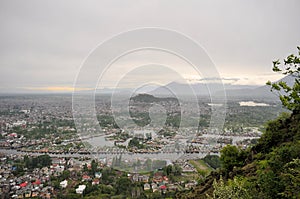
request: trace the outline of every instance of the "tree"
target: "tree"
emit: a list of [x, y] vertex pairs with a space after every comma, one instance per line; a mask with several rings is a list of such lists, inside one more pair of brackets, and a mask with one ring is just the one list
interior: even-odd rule
[[130, 180], [131, 179], [129, 179], [126, 177], [123, 177], [119, 178], [116, 182], [116, 186], [117, 194], [121, 194], [128, 195], [130, 193], [131, 193], [132, 188], [132, 184]]
[[271, 91], [277, 91], [279, 95], [281, 101], [283, 105], [284, 106], [291, 111], [299, 113], [300, 111], [300, 79], [300, 48], [299, 46], [297, 47], [298, 51], [298, 56], [293, 55], [295, 54], [290, 54], [285, 60], [284, 58], [284, 62], [283, 66], [279, 60], [273, 61], [273, 71], [276, 72], [281, 73], [285, 75], [289, 75], [293, 77], [295, 77], [295, 81], [293, 85], [293, 86], [287, 84], [286, 82], [282, 81], [277, 82], [273, 83], [270, 81], [267, 82], [267, 85], [271, 86]]
[[244, 179], [236, 177], [232, 180], [228, 180], [228, 181], [226, 184], [223, 180], [221, 175], [221, 177], [218, 183], [216, 180], [214, 180], [213, 185], [214, 189], [213, 194], [212, 196], [207, 195], [207, 198], [212, 199], [250, 199], [252, 198], [245, 187], [245, 183], [246, 183]]
[[96, 171], [97, 173], [98, 167], [98, 163], [94, 160], [92, 160], [91, 165], [91, 174], [94, 175], [95, 173]]
[[235, 146], [229, 145], [227, 145], [220, 151], [221, 155], [220, 159], [222, 166], [227, 172], [232, 171], [235, 166], [242, 166], [244, 163], [244, 159], [245, 159], [243, 150], [241, 150]]
[[219, 156], [215, 155], [206, 155], [203, 159], [208, 165], [215, 169], [220, 168], [221, 165]]
[[285, 185], [285, 189], [284, 190], [280, 195], [284, 196], [288, 198], [300, 198], [300, 159], [295, 159], [290, 162], [286, 164], [283, 168], [284, 168], [284, 172], [282, 172], [281, 176], [283, 181]]
[[46, 167], [50, 166], [52, 162], [51, 157], [49, 155], [45, 154], [46, 155], [41, 155], [36, 157], [32, 157], [24, 156], [24, 160], [25, 166], [26, 167], [31, 170], [35, 168], [39, 168]]

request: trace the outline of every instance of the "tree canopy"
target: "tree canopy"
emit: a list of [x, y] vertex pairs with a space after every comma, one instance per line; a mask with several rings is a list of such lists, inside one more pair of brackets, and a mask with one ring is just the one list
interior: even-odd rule
[[300, 56], [300, 48], [299, 46], [297, 47], [298, 51], [298, 55], [290, 54], [287, 58], [283, 60], [283, 65], [279, 60], [273, 61], [273, 71], [279, 73], [281, 73], [285, 75], [289, 75], [295, 78], [295, 81], [293, 85], [289, 85], [284, 81], [275, 82], [273, 83], [270, 81], [267, 82], [267, 85], [271, 86], [271, 90], [273, 91], [277, 91], [279, 95], [281, 101], [283, 105], [284, 106], [288, 109], [295, 112], [299, 112], [300, 110]]

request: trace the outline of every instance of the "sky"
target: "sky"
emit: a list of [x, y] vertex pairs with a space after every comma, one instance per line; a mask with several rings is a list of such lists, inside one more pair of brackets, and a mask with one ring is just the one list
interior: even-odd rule
[[[153, 0], [110, 0], [106, 1], [50, 0], [41, 1], [37, 0], [1, 0], [0, 8], [0, 92], [53, 92], [72, 91], [76, 77], [82, 65], [92, 51], [103, 42], [115, 35], [137, 28], [152, 27], [174, 30], [193, 39], [202, 47], [213, 62], [221, 78], [228, 83], [239, 85], [262, 85], [268, 80], [278, 80], [281, 76], [272, 72], [272, 60], [285, 58], [289, 53], [296, 53], [296, 46], [300, 44], [300, 28], [299, 24], [300, 14], [299, 10], [300, 1], [296, 0], [277, 1], [273, 0], [262, 1], [258, 0], [249, 1], [235, 0], [223, 1], [209, 0], [205, 1]], [[123, 69], [134, 65], [139, 66], [144, 64], [143, 57], [149, 59], [155, 57], [155, 63], [160, 64], [160, 60], [168, 60], [168, 65], [178, 67], [182, 72], [183, 78], [197, 82], [202, 79], [188, 70], [184, 63], [173, 56], [161, 54], [156, 56], [157, 52], [140, 52], [134, 56], [124, 57], [102, 77], [102, 87], [111, 87], [110, 81], [118, 82], [123, 74]], [[139, 78], [149, 77], [149, 70], [146, 69], [137, 73]], [[157, 79], [172, 81], [174, 76], [170, 76], [166, 73]], [[126, 78], [133, 82], [136, 78]], [[161, 74], [158, 69], [155, 74]], [[130, 86], [124, 83], [123, 87]]]

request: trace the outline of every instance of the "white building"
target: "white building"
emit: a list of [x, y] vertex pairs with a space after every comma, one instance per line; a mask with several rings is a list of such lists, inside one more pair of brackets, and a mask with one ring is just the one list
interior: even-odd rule
[[86, 187], [86, 185], [79, 185], [79, 186], [76, 190], [77, 195], [78, 194], [82, 194]]
[[61, 182], [60, 181], [60, 185], [62, 188], [66, 188], [68, 184], [68, 182], [69, 181], [65, 180]]

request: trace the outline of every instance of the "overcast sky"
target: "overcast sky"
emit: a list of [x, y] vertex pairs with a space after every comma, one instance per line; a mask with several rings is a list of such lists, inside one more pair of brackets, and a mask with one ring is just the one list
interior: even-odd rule
[[[149, 27], [157, 27], [171, 29], [182, 33], [192, 38], [200, 44], [206, 51], [215, 64], [222, 78], [234, 79], [234, 84], [249, 84], [260, 85], [269, 80], [274, 80], [279, 77], [272, 72], [272, 60], [285, 57], [290, 53], [296, 53], [296, 46], [300, 44], [300, 28], [299, 24], [300, 14], [300, 1], [296, 0], [268, 1], [213, 1], [209, 0], [205, 1], [148, 0], [92, 1], [55, 1], [51, 0], [47, 1], [31, 0], [24, 1], [2, 0], [0, 4], [0, 71], [0, 92], [15, 92], [33, 90], [70, 90], [78, 72], [81, 64], [90, 52], [100, 43], [116, 34], [136, 28]], [[107, 79], [119, 78], [111, 73]], [[174, 59], [170, 64], [175, 64]]]

